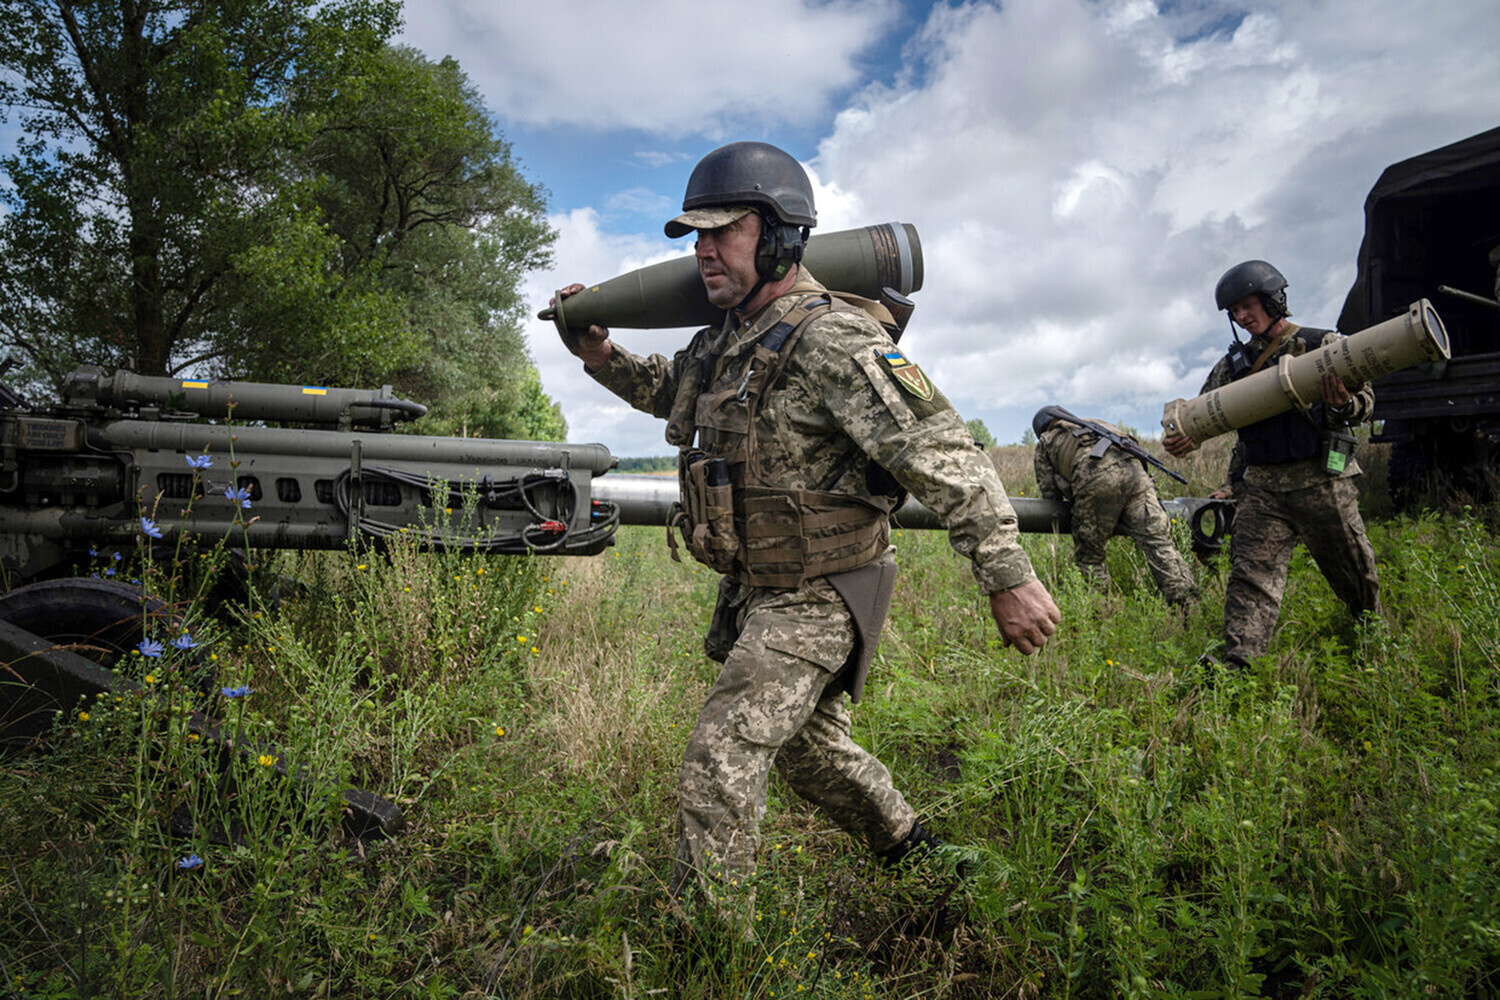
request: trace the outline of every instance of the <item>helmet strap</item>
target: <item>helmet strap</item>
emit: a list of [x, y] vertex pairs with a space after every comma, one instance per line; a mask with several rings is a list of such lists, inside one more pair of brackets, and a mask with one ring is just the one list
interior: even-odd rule
[[758, 269], [758, 277], [757, 281], [750, 291], [743, 297], [741, 301], [731, 308], [731, 312], [743, 312], [747, 304], [756, 297], [768, 281], [768, 276]]

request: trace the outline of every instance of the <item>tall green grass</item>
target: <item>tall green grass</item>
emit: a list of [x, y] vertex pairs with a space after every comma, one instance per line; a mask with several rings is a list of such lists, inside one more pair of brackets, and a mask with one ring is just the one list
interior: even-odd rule
[[[0, 759], [0, 992], [27, 997], [1356, 997], [1483, 997], [1500, 993], [1500, 746], [1500, 547], [1477, 518], [1456, 514], [1371, 523], [1389, 613], [1386, 622], [1353, 624], [1305, 555], [1295, 558], [1280, 630], [1269, 654], [1244, 674], [1204, 674], [1197, 661], [1218, 635], [1226, 565], [1196, 566], [1205, 599], [1186, 615], [1160, 603], [1136, 549], [1112, 543], [1110, 593], [1087, 590], [1071, 566], [1069, 539], [1030, 535], [1023, 541], [1064, 612], [1063, 629], [1033, 658], [1002, 649], [968, 571], [937, 532], [897, 532], [901, 578], [865, 701], [854, 709], [855, 737], [886, 761], [927, 824], [955, 846], [931, 864], [892, 874], [773, 779], [755, 895], [754, 935], [729, 933], [712, 914], [674, 906], [665, 893], [675, 841], [675, 781], [682, 748], [715, 671], [700, 650], [716, 579], [704, 568], [669, 561], [659, 529], [623, 529], [617, 546], [597, 559], [505, 559], [414, 552], [274, 556], [271, 569], [300, 586], [212, 620], [191, 607], [222, 686], [252, 691], [210, 705], [249, 751], [219, 760], [185, 726], [201, 695], [164, 667], [140, 696], [81, 706], [59, 717], [46, 750]], [[407, 824], [396, 838], [359, 842], [341, 833], [339, 789], [352, 782], [399, 802]]]

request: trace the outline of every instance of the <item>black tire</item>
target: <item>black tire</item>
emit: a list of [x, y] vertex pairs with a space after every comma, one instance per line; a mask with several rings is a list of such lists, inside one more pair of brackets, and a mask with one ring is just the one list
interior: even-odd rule
[[112, 580], [88, 578], [66, 578], [29, 584], [0, 595], [0, 619], [66, 648], [104, 666], [111, 666], [122, 655], [135, 648], [149, 629], [159, 631], [162, 625], [170, 624], [173, 617], [165, 603], [142, 592], [138, 586]]
[[[74, 577], [31, 583], [0, 595], [0, 619], [133, 680], [141, 680], [152, 660], [130, 655], [148, 634], [160, 641], [180, 630], [181, 620], [166, 603], [142, 591], [140, 586], [114, 580]], [[214, 693], [216, 672], [199, 650], [175, 659], [183, 676], [206, 700]]]

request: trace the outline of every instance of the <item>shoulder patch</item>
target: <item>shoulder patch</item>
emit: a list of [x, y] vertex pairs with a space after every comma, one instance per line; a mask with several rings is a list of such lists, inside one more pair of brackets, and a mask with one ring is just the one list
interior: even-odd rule
[[935, 387], [917, 365], [909, 361], [899, 350], [893, 348], [882, 352], [881, 356], [883, 361], [900, 386], [910, 394], [925, 401], [933, 400], [935, 393]]

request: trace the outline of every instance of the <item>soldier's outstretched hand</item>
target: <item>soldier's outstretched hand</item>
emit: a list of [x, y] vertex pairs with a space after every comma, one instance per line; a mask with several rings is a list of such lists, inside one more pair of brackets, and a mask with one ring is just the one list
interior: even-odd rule
[[[570, 329], [565, 332], [559, 331], [564, 344], [571, 353], [580, 358], [589, 370], [598, 370], [609, 357], [613, 347], [609, 341], [609, 332], [606, 327], [594, 324], [585, 331]], [[549, 304], [555, 309], [559, 299], [564, 299], [584, 290], [585, 285], [579, 283], [573, 283], [559, 290], [558, 295], [551, 299]]]
[[1060, 610], [1041, 581], [1034, 581], [990, 595], [991, 612], [1005, 646], [1013, 646], [1024, 655], [1028, 655], [1043, 647], [1056, 630], [1061, 618]]

